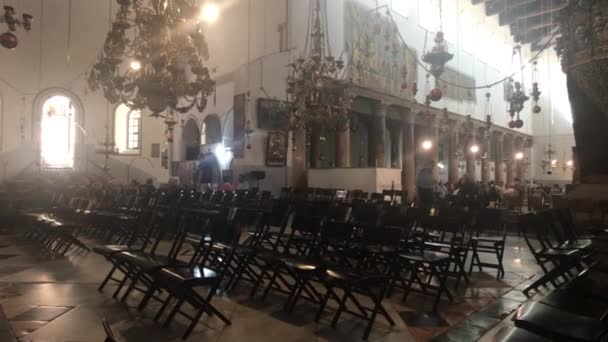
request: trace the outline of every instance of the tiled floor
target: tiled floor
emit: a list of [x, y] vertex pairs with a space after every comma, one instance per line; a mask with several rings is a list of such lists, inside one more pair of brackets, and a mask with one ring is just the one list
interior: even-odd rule
[[[100, 320], [106, 318], [121, 341], [179, 341], [186, 325], [179, 320], [168, 329], [162, 328], [151, 320], [156, 310], [152, 305], [141, 314], [133, 308], [139, 302], [134, 294], [124, 305], [112, 299], [113, 286], [108, 286], [101, 294], [96, 288], [110, 268], [104, 259], [93, 253], [82, 253], [61, 257], [50, 255], [36, 244], [11, 235], [1, 235], [0, 243], [0, 341], [62, 341], [102, 341], [105, 336]], [[406, 303], [401, 303], [402, 294], [397, 292], [384, 303], [396, 324], [392, 329], [385, 320], [379, 317], [370, 337], [370, 341], [474, 341], [498, 324], [526, 299], [520, 292], [538, 270], [522, 239], [512, 236], [508, 240], [505, 256], [506, 276], [500, 282], [494, 279], [495, 273], [473, 273], [469, 287], [459, 289], [453, 303], [441, 302], [438, 316], [431, 313], [432, 299], [410, 294]], [[215, 299], [215, 305], [231, 319], [233, 325], [225, 326], [216, 318], [203, 318], [189, 341], [360, 341], [364, 326], [360, 320], [344, 315], [335, 330], [330, 327], [331, 314], [324, 315], [319, 323], [314, 321], [314, 308], [304, 303], [296, 307], [293, 314], [287, 315], [282, 309], [283, 297], [271, 295], [266, 302], [248, 299], [244, 285], [242, 290]]]

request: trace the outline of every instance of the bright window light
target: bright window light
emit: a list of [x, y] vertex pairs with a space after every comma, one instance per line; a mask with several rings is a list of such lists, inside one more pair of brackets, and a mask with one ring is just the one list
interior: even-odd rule
[[210, 2], [204, 4], [201, 11], [200, 19], [205, 22], [209, 23], [213, 23], [217, 21], [220, 15], [220, 10], [217, 4]]
[[44, 168], [73, 168], [74, 164], [75, 128], [75, 109], [70, 99], [65, 96], [57, 95], [51, 97], [45, 101], [42, 108], [41, 129], [41, 163]]
[[131, 110], [126, 104], [121, 104], [116, 109], [114, 119], [114, 143], [118, 153], [140, 153], [141, 113], [139, 110]]
[[390, 3], [392, 11], [404, 17], [408, 17], [410, 8], [409, 7], [408, 0], [391, 0], [391, 3]]

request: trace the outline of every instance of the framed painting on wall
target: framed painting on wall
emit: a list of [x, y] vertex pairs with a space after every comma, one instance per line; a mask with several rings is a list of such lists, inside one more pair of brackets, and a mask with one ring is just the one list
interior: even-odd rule
[[266, 166], [285, 166], [287, 159], [288, 137], [287, 132], [283, 131], [272, 131], [268, 133], [266, 157]]

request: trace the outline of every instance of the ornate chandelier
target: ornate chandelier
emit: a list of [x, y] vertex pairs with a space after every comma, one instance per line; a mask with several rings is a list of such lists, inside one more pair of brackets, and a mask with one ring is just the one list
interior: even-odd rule
[[119, 7], [110, 31], [107, 35], [102, 51], [90, 73], [88, 83], [91, 90], [102, 89], [105, 97], [111, 104], [123, 103], [134, 110], [149, 109], [154, 117], [159, 117], [163, 111], [186, 113], [195, 107], [200, 113], [205, 109], [208, 96], [214, 91], [215, 83], [210, 77], [209, 69], [203, 64], [208, 58], [208, 49], [198, 17], [200, 12], [195, 0], [117, 0]]
[[349, 91], [350, 82], [344, 80], [345, 72], [345, 63], [340, 59], [334, 58], [331, 54], [328, 40], [321, 23], [321, 11], [320, 0], [316, 0], [315, 7], [310, 14], [311, 28], [309, 33], [311, 46], [306, 45], [305, 58], [300, 58], [289, 65], [290, 71], [287, 81], [287, 92], [291, 105], [289, 123], [290, 129], [295, 130], [302, 128], [323, 127], [345, 128], [349, 121], [353, 98]]
[[15, 32], [17, 30], [17, 26], [22, 26], [24, 30], [29, 31], [31, 30], [33, 21], [33, 16], [27, 13], [23, 13], [20, 20], [16, 14], [14, 7], [10, 6], [4, 6], [4, 14], [0, 18], [0, 23], [4, 23], [8, 26], [8, 31], [4, 33], [0, 34], [0, 45], [7, 49], [11, 49], [15, 48], [18, 44], [18, 38], [11, 32]]

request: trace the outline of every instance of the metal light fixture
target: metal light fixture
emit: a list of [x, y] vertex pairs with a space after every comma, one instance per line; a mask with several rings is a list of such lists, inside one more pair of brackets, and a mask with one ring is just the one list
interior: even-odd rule
[[27, 13], [23, 13], [20, 20], [13, 6], [4, 6], [4, 14], [0, 18], [0, 23], [4, 23], [8, 26], [8, 31], [0, 35], [0, 45], [7, 49], [11, 49], [15, 48], [18, 44], [18, 38], [12, 32], [17, 31], [17, 27], [20, 26], [26, 31], [30, 31], [32, 27], [33, 20], [33, 16]]
[[186, 113], [195, 107], [200, 113], [205, 109], [208, 96], [213, 93], [216, 84], [211, 80], [209, 70], [203, 62], [208, 59], [208, 50], [199, 19], [201, 11], [194, 0], [117, 0], [119, 7], [110, 31], [107, 35], [103, 48], [89, 75], [89, 87], [93, 90], [101, 88], [106, 99], [112, 104], [123, 103], [133, 110], [150, 109], [152, 117], [167, 116], [160, 114], [166, 111], [181, 113]]
[[302, 128], [312, 129], [311, 127], [346, 128], [349, 121], [353, 98], [350, 92], [350, 82], [345, 80], [345, 63], [341, 59], [337, 59], [332, 56], [328, 37], [321, 23], [321, 11], [320, 0], [316, 0], [314, 8], [309, 15], [310, 25], [310, 43], [305, 52], [305, 57], [300, 58], [289, 64], [289, 75], [287, 79], [287, 92], [291, 104], [289, 122], [290, 129], [295, 130]]

